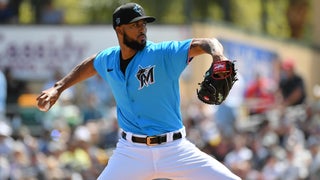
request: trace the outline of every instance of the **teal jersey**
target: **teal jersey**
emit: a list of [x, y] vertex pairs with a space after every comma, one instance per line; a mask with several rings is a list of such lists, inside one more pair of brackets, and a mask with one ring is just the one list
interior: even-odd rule
[[118, 46], [109, 48], [102, 51], [98, 54], [94, 61], [94, 66], [98, 73], [110, 86], [116, 102], [119, 127], [125, 131], [143, 135], [156, 135], [181, 129], [183, 125], [180, 107], [180, 96], [179, 79], [181, 74], [191, 60], [187, 57], [192, 39], [183, 41], [172, 41], [157, 43], [148, 41], [144, 49], [137, 52], [127, 67], [124, 75], [120, 69], [120, 47]]

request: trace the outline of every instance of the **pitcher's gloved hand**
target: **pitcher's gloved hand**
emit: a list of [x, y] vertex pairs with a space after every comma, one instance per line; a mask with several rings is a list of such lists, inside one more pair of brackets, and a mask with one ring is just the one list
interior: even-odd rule
[[220, 104], [225, 100], [229, 93], [234, 83], [238, 80], [236, 76], [237, 73], [233, 62], [229, 60], [223, 60], [219, 61], [216, 61], [212, 63], [210, 67], [206, 72], [204, 78], [204, 79], [200, 84], [199, 82], [200, 88], [200, 90], [197, 89], [197, 95], [199, 99], [205, 103], [210, 104], [218, 105]]

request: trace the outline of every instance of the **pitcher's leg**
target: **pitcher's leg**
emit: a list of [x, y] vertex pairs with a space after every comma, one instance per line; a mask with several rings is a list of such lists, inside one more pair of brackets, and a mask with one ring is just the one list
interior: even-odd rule
[[240, 180], [240, 178], [233, 173], [225, 166], [221, 163], [212, 157], [201, 151], [193, 144], [186, 139], [182, 139], [178, 145], [172, 146], [172, 150], [167, 150], [163, 152], [158, 153], [162, 155], [157, 164], [159, 172], [165, 172], [160, 176], [171, 179], [178, 180], [192, 180], [196, 179], [207, 180]]
[[123, 180], [127, 179], [134, 180], [148, 180], [152, 179], [153, 166], [152, 161], [152, 155], [147, 148], [142, 147], [136, 148], [129, 145], [128, 147], [128, 142], [124, 141], [125, 140], [120, 140], [117, 145], [117, 147], [114, 151], [108, 162], [108, 164], [100, 175], [97, 180]]

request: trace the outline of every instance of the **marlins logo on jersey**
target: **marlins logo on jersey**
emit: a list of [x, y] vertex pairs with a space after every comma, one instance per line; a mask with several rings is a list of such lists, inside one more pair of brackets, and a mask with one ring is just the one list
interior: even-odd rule
[[154, 77], [154, 71], [155, 65], [153, 66], [149, 66], [144, 68], [141, 66], [139, 66], [139, 69], [136, 75], [136, 77], [139, 81], [140, 83], [139, 90], [140, 90], [146, 86], [147, 87], [155, 82]]

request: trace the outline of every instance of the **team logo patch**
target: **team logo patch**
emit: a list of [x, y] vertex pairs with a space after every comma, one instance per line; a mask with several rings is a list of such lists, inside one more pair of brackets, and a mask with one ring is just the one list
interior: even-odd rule
[[138, 5], [135, 5], [135, 8], [134, 6], [133, 10], [138, 13], [142, 16], [143, 15], [142, 11], [142, 7]]
[[154, 75], [154, 71], [155, 65], [146, 67], [144, 69], [143, 67], [139, 65], [139, 67], [138, 71], [136, 75], [136, 77], [138, 80], [140, 85], [139, 86], [139, 90], [143, 89], [141, 88], [147, 87], [155, 82]]

